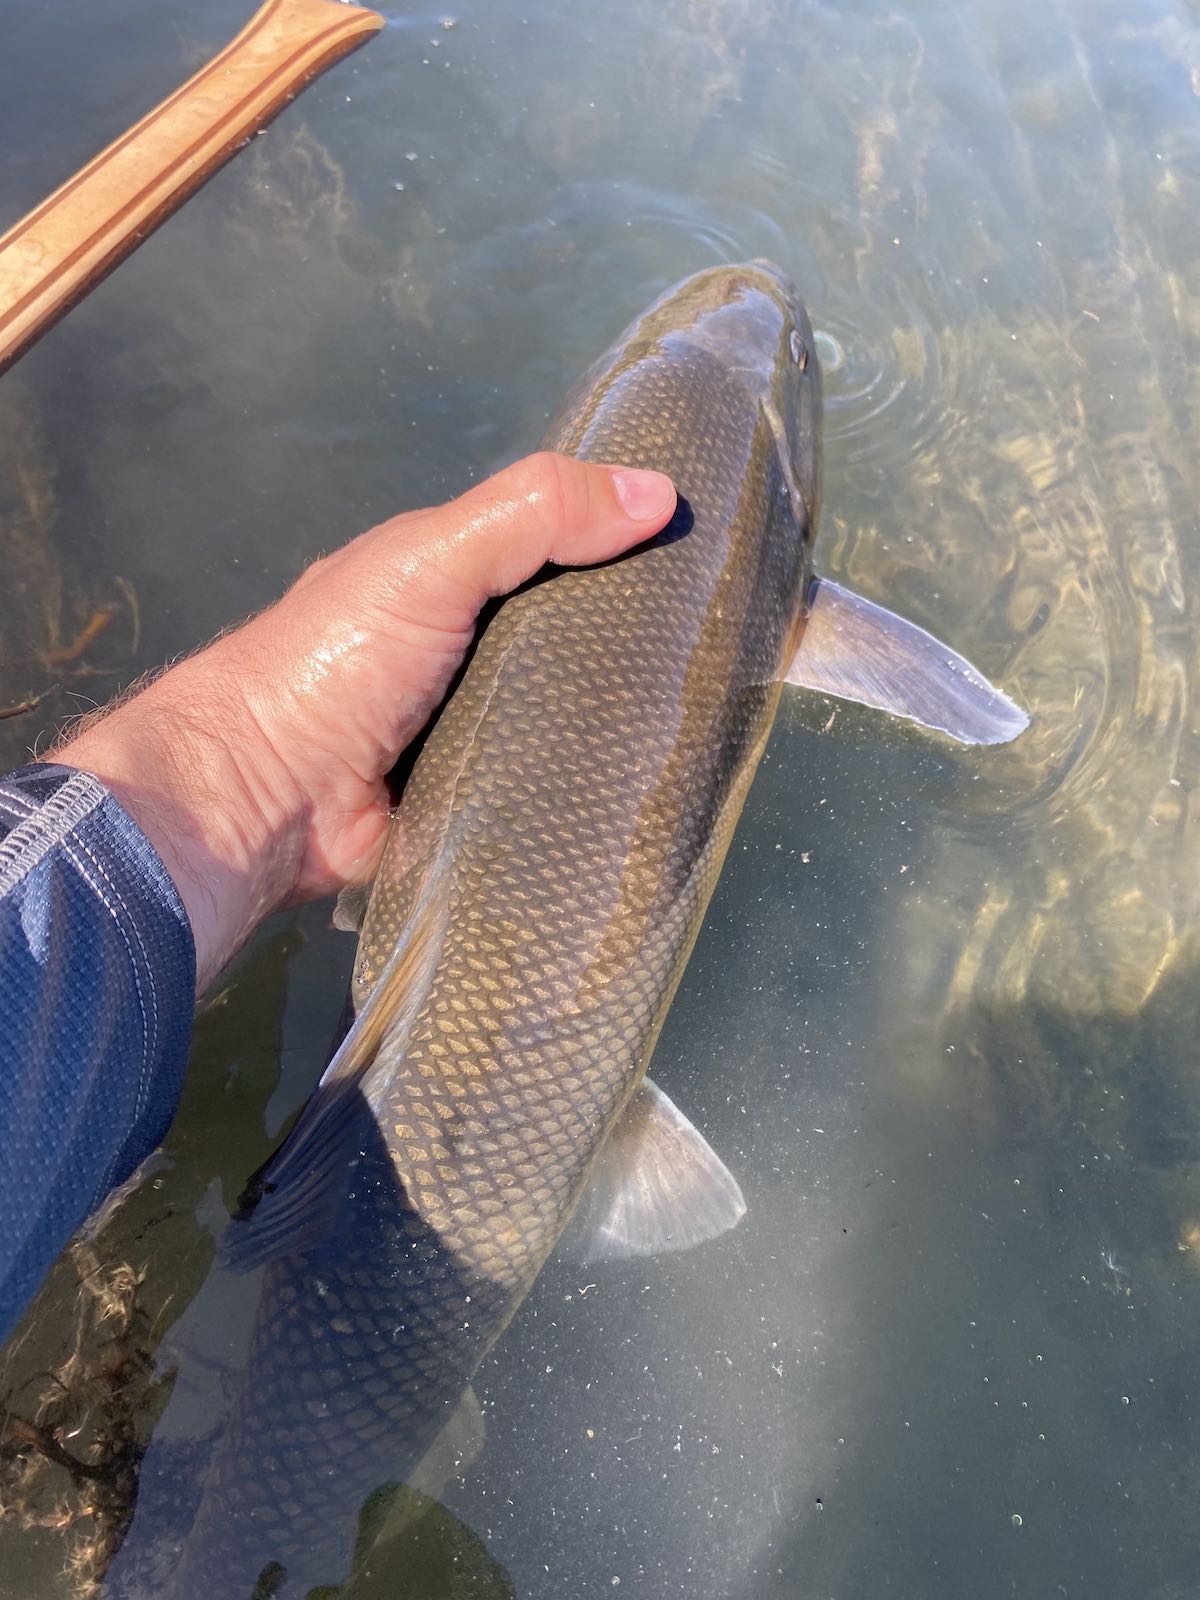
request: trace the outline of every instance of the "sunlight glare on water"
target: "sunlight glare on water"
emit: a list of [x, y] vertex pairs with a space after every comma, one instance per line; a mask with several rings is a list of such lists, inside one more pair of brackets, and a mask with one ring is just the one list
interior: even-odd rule
[[[396, 1511], [363, 1594], [781, 1600], [800, 1595], [1132, 1595], [1171, 1600], [1196, 1590], [1200, 1240], [1197, 952], [1197, 404], [1200, 400], [1200, 22], [1183, 0], [967, 0], [961, 5], [672, 0], [589, 8], [468, 2], [450, 14], [390, 12], [384, 33], [317, 83], [0, 383], [0, 709], [41, 700], [0, 724], [0, 762], [14, 766], [62, 720], [267, 602], [316, 554], [399, 509], [446, 497], [530, 447], [573, 378], [668, 283], [711, 262], [770, 256], [797, 279], [812, 315], [826, 377], [825, 486], [817, 569], [940, 634], [1018, 698], [1034, 721], [1013, 748], [966, 753], [876, 714], [801, 695], [787, 698], [709, 917], [655, 1057], [655, 1074], [737, 1175], [750, 1209], [735, 1235], [677, 1258], [580, 1269], [554, 1261], [479, 1375], [485, 1444], [444, 1489], [445, 1512]], [[78, 1596], [131, 1501], [131, 1463], [170, 1386], [147, 1360], [210, 1274], [214, 1232], [321, 1071], [353, 951], [320, 906], [268, 930], [200, 1013], [186, 1102], [158, 1172], [96, 1240], [65, 1257], [8, 1356], [5, 1408], [106, 1453], [103, 1491], [2, 1444], [0, 1571], [21, 1600]], [[12, 12], [0, 61], [0, 227], [15, 219], [211, 54], [245, 19], [231, 0], [62, 4]], [[244, 1307], [214, 1278], [183, 1328], [204, 1359], [178, 1380], [177, 1426], [202, 1433], [244, 1351]]]

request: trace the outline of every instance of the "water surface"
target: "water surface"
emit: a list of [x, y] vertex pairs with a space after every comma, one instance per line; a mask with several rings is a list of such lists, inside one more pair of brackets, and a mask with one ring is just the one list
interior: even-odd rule
[[[711, 913], [655, 1059], [655, 1074], [740, 1177], [750, 1212], [735, 1236], [682, 1258], [579, 1271], [553, 1263], [480, 1376], [488, 1440], [444, 1495], [450, 1517], [384, 1544], [379, 1594], [684, 1597], [1117, 1595], [1169, 1600], [1196, 1593], [1200, 1237], [1197, 955], [1197, 429], [1200, 260], [1200, 26], [1190, 5], [1148, 0], [811, 5], [672, 0], [592, 9], [470, 2], [449, 12], [396, 12], [382, 35], [314, 87], [0, 383], [0, 708], [45, 694], [36, 710], [0, 723], [0, 764], [13, 766], [63, 719], [269, 600], [314, 555], [396, 510], [446, 496], [530, 447], [572, 377], [665, 284], [710, 262], [769, 254], [800, 282], [826, 353], [826, 484], [818, 567], [943, 634], [1032, 709], [1034, 726], [1012, 750], [965, 753], [874, 714], [802, 696], [786, 702]], [[206, 1277], [224, 1214], [320, 1071], [352, 954], [321, 906], [267, 930], [201, 1013], [187, 1098], [160, 1171], [87, 1251], [65, 1258], [18, 1339], [2, 1387], [27, 1419], [56, 1369], [77, 1387], [59, 1419], [73, 1449], [105, 1448], [112, 1505], [164, 1390], [143, 1353], [167, 1336]], [[230, 2], [63, 4], [11, 15], [0, 67], [0, 225], [11, 221], [209, 55], [244, 19]], [[63, 1559], [94, 1560], [96, 1492], [37, 1461], [6, 1480], [0, 1559], [9, 1593], [44, 1600], [80, 1592]], [[212, 1362], [195, 1380], [202, 1410], [237, 1357], [237, 1316], [212, 1284], [186, 1323]]]

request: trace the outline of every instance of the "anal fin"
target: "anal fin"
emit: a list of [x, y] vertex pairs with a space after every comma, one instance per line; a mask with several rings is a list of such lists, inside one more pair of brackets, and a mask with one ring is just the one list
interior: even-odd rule
[[785, 677], [788, 683], [848, 699], [906, 718], [970, 744], [1000, 744], [1012, 740], [1028, 726], [1028, 715], [956, 652], [923, 629], [827, 580], [817, 579], [810, 590], [809, 613], [799, 647]]

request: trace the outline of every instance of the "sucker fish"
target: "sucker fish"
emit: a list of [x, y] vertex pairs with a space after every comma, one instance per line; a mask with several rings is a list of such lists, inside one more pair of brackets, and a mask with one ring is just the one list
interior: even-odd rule
[[227, 1423], [210, 1448], [186, 1517], [169, 1485], [171, 1450], [147, 1452], [135, 1520], [108, 1578], [108, 1595], [291, 1597], [346, 1578], [358, 1509], [378, 1485], [411, 1478], [456, 1410], [469, 1413], [469, 1381], [568, 1228], [582, 1256], [629, 1256], [697, 1245], [736, 1225], [745, 1209], [738, 1184], [700, 1134], [645, 1074], [653, 1047], [698, 932], [786, 681], [865, 701], [974, 742], [1003, 742], [1025, 727], [1026, 715], [953, 652], [916, 627], [812, 575], [811, 554], [820, 503], [821, 378], [811, 325], [792, 285], [769, 262], [706, 269], [668, 291], [638, 318], [574, 387], [543, 443], [577, 457], [666, 471], [682, 497], [671, 525], [632, 553], [590, 570], [551, 570], [498, 605], [410, 772], [365, 911], [351, 986], [356, 1020], [307, 1106], [263, 1175], [258, 1207], [230, 1227], [226, 1258], [236, 1270], [264, 1269], [252, 1351]]

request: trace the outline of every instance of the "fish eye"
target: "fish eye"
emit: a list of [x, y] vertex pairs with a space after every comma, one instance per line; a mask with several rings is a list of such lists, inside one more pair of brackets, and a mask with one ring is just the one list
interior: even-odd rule
[[808, 358], [808, 350], [798, 330], [792, 329], [789, 338], [789, 346], [792, 359], [802, 372], [807, 369]]

